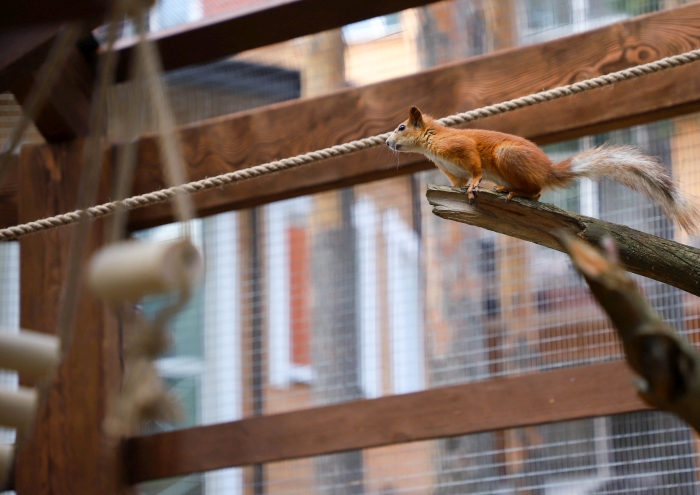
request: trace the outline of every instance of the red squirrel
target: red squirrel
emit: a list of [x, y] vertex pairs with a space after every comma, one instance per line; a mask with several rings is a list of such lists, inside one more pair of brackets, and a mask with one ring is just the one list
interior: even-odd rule
[[584, 152], [559, 163], [552, 162], [546, 154], [532, 142], [522, 137], [489, 130], [447, 128], [421, 112], [415, 105], [409, 109], [409, 118], [398, 126], [385, 142], [393, 151], [421, 153], [434, 162], [454, 187], [466, 188], [470, 204], [475, 200], [482, 178], [495, 184], [494, 191], [508, 193], [506, 199], [521, 197], [538, 200], [543, 189], [566, 188], [575, 178], [586, 177], [596, 180], [607, 177], [645, 195], [659, 206], [669, 219], [675, 219], [684, 230], [691, 233], [698, 232], [700, 223], [700, 209], [685, 196], [657, 159], [646, 155], [633, 147], [604, 145]]

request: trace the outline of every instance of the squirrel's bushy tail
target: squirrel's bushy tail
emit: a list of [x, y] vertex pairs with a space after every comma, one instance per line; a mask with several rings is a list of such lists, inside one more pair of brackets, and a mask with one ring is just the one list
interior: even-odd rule
[[700, 208], [682, 193], [678, 185], [668, 174], [664, 166], [655, 158], [644, 154], [636, 148], [629, 146], [616, 146], [604, 145], [585, 152], [569, 159], [572, 173], [577, 177], [585, 177], [595, 180], [605, 177], [609, 178], [643, 194], [659, 206], [667, 217], [672, 220], [676, 220], [680, 227], [688, 233], [700, 233]]

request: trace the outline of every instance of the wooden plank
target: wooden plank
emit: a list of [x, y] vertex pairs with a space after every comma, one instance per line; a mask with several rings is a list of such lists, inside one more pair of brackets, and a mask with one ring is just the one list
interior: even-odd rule
[[614, 362], [447, 387], [409, 394], [348, 403], [133, 438], [126, 443], [125, 456], [129, 463], [130, 481], [137, 482], [221, 468], [293, 459], [310, 456], [509, 428], [595, 416], [624, 413], [649, 409], [637, 396], [631, 383], [632, 374], [623, 362]]
[[[278, 0], [264, 3], [264, 8], [254, 5], [209, 19], [152, 34], [161, 52], [164, 70], [169, 70], [212, 61], [248, 50], [281, 42], [335, 28], [360, 21], [431, 3], [436, 0], [336, 0], [332, 3], [325, 0]], [[128, 77], [128, 68], [137, 40], [133, 38], [121, 41], [117, 46], [120, 53], [120, 59], [117, 71], [117, 79], [121, 81]]]
[[596, 245], [600, 244], [603, 238], [608, 237], [615, 241], [619, 250], [620, 262], [626, 270], [676, 287], [692, 294], [700, 296], [700, 280], [697, 276], [697, 267], [700, 263], [700, 249], [665, 239], [624, 226], [562, 210], [554, 205], [518, 198], [506, 202], [503, 195], [484, 189], [479, 194], [477, 201], [470, 205], [465, 194], [457, 189], [441, 186], [429, 185], [426, 196], [433, 209], [433, 213], [442, 218], [477, 226], [513, 237], [535, 243], [560, 251], [565, 251], [557, 237], [560, 232], [569, 233]]
[[[416, 104], [429, 114], [442, 116], [506, 100], [700, 47], [700, 3], [694, 3], [555, 41], [506, 51], [419, 73], [415, 75], [365, 87], [341, 91], [317, 98], [283, 103], [183, 127], [181, 136], [190, 180], [197, 180], [391, 130], [405, 118], [409, 105]], [[696, 77], [698, 65], [691, 65], [478, 122], [478, 126], [516, 133], [543, 143], [700, 110], [700, 80]], [[356, 154], [257, 179], [253, 182], [211, 191], [195, 197], [197, 208], [204, 214], [251, 206], [275, 200], [422, 170], [431, 166], [419, 155], [402, 154], [400, 159], [385, 149], [376, 148]], [[149, 135], [140, 140], [135, 190], [139, 194], [163, 188], [155, 139]], [[133, 212], [130, 227], [138, 228], [167, 222], [172, 218], [167, 204]]]
[[102, 19], [112, 2], [108, 0], [35, 0], [30, 2], [13, 1], [9, 2], [3, 2], [2, 9], [2, 16], [0, 16], [0, 27], [6, 28], [10, 27], [15, 28], [20, 26], [24, 29], [36, 25], [65, 22], [71, 20], [88, 20], [92, 22]]
[[[73, 334], [73, 344], [52, 382], [47, 400], [39, 410], [36, 423], [19, 454], [15, 479], [15, 488], [18, 494], [49, 495], [88, 493], [113, 494], [130, 492], [122, 486], [116, 442], [105, 437], [102, 428], [108, 394], [118, 389], [121, 374], [119, 329], [116, 320], [87, 290], [83, 288], [78, 309], [79, 318]], [[23, 238], [20, 244], [21, 327], [55, 334], [73, 228], [54, 230]], [[83, 142], [75, 141], [71, 145], [51, 148], [24, 147], [20, 156], [20, 182], [21, 190], [19, 216], [21, 221], [75, 209], [81, 168]], [[93, 225], [89, 245], [92, 251], [101, 241], [103, 227], [100, 221]], [[108, 196], [107, 181], [101, 183], [100, 198]]]

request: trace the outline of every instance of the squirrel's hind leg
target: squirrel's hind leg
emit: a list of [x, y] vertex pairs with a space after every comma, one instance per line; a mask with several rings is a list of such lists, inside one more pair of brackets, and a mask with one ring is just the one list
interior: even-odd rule
[[538, 201], [541, 196], [541, 190], [535, 193], [531, 193], [517, 190], [503, 186], [496, 185], [498, 186], [494, 186], [493, 190], [500, 193], [508, 193], [506, 200], [509, 200], [515, 197], [520, 197], [533, 200]]

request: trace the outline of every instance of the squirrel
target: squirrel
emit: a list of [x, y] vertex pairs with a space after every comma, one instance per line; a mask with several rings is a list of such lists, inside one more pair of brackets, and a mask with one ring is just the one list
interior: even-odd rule
[[542, 190], [553, 188], [566, 188], [576, 178], [585, 177], [595, 180], [607, 177], [645, 195], [660, 207], [668, 219], [675, 219], [686, 232], [697, 233], [700, 225], [700, 209], [683, 194], [658, 159], [644, 154], [635, 147], [604, 145], [584, 152], [559, 163], [553, 163], [544, 152], [532, 142], [522, 137], [494, 131], [474, 129], [455, 129], [444, 126], [431, 117], [423, 114], [415, 105], [409, 109], [409, 117], [392, 132], [386, 143], [393, 151], [421, 153], [431, 160], [450, 181], [453, 187], [465, 188], [470, 204], [475, 201], [482, 178], [495, 184], [494, 191], [507, 193], [507, 200], [517, 197], [539, 200]]

